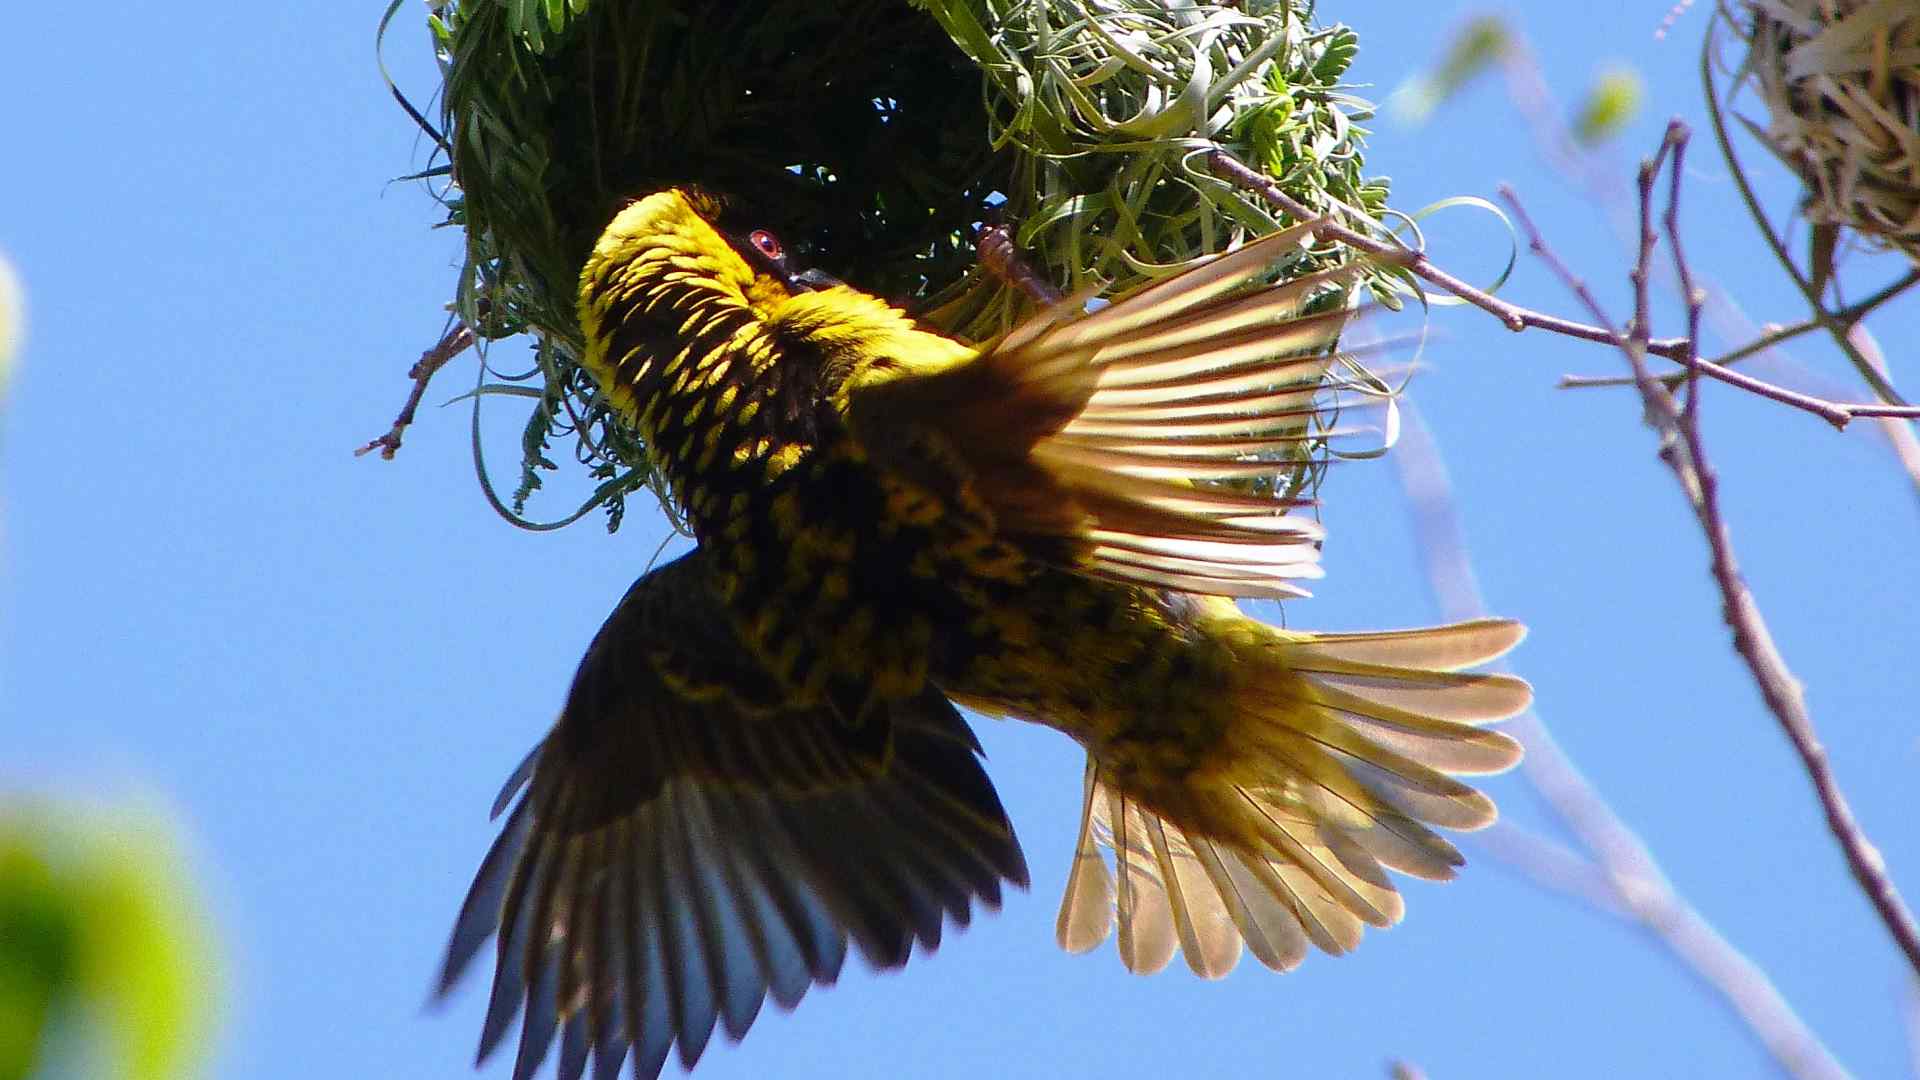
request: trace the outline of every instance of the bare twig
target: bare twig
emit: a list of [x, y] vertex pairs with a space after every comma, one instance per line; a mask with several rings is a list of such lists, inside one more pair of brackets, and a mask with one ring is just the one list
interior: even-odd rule
[[[1911, 419], [1920, 418], [1920, 407], [1887, 405], [1879, 403], [1850, 403], [1836, 402], [1788, 389], [1743, 373], [1727, 369], [1715, 361], [1701, 360], [1690, 372], [1710, 373], [1717, 379], [1761, 397], [1797, 408], [1825, 419], [1837, 429], [1844, 429], [1853, 419], [1865, 417]], [[1595, 378], [1564, 376], [1558, 384], [1561, 388], [1637, 385], [1637, 380], [1630, 376]], [[1675, 381], [1684, 381], [1688, 373], [1683, 371]]]
[[[1842, 403], [1799, 392], [1740, 373], [1727, 371], [1725, 366], [1770, 349], [1787, 340], [1824, 326], [1819, 319], [1809, 319], [1767, 331], [1756, 339], [1721, 356], [1699, 361], [1699, 368], [1726, 382], [1760, 396], [1812, 412], [1842, 429], [1851, 419], [1865, 417], [1896, 419], [1920, 419], [1920, 407], [1874, 403]], [[1848, 327], [1857, 327], [1867, 314], [1920, 279], [1920, 270], [1916, 270], [1870, 297], [1833, 314], [1835, 321]], [[1634, 375], [1597, 377], [1563, 376], [1558, 385], [1563, 388], [1588, 388], [1638, 385]], [[1696, 370], [1690, 364], [1687, 369], [1660, 378], [1670, 392]], [[1874, 368], [1885, 379], [1884, 369], [1875, 363]]]
[[385, 460], [392, 460], [402, 444], [403, 431], [414, 421], [417, 408], [432, 377], [449, 361], [474, 343], [475, 336], [471, 328], [457, 321], [433, 347], [425, 351], [407, 373], [414, 382], [407, 399], [388, 432], [355, 450], [355, 457], [361, 456], [378, 449]]
[[[1530, 711], [1507, 725], [1526, 748], [1520, 774], [1577, 840], [1585, 854], [1503, 822], [1477, 837], [1479, 847], [1539, 885], [1582, 901], [1602, 912], [1640, 924], [1692, 974], [1731, 1009], [1786, 1073], [1801, 1080], [1839, 1080], [1849, 1075], [1815, 1033], [1799, 1017], [1762, 970], [1716, 930], [1672, 885], [1652, 853], [1575, 766], [1537, 713]], [[1487, 614], [1465, 543], [1444, 463], [1417, 411], [1403, 405], [1402, 437], [1394, 457], [1413, 515], [1428, 578], [1447, 622], [1480, 618]]]
[[1042, 276], [1018, 252], [1009, 229], [1003, 225], [989, 225], [982, 228], [976, 237], [977, 258], [980, 265], [1024, 294], [1037, 305], [1048, 307], [1060, 301], [1063, 294]]
[[[1438, 267], [1422, 252], [1412, 252], [1395, 242], [1378, 239], [1329, 220], [1320, 230], [1356, 250], [1370, 254], [1393, 257], [1415, 275], [1490, 313], [1515, 332], [1536, 328], [1599, 343], [1611, 342], [1612, 334], [1606, 329], [1532, 311], [1498, 298], [1463, 281]], [[1319, 215], [1285, 194], [1274, 182], [1217, 148], [1206, 154], [1209, 166], [1216, 175], [1255, 195], [1299, 221], [1311, 220]], [[1659, 355], [1678, 354], [1681, 342], [1672, 340], [1650, 343], [1650, 348]]]
[[[1651, 423], [1661, 436], [1660, 457], [1674, 473], [1709, 543], [1712, 573], [1722, 595], [1724, 618], [1732, 631], [1735, 650], [1746, 663], [1765, 702], [1798, 754], [1853, 876], [1916, 973], [1920, 973], [1920, 932], [1887, 871], [1884, 860], [1853, 816], [1832, 772], [1807, 710], [1802, 689], [1774, 645], [1757, 605], [1740, 574], [1719, 504], [1717, 475], [1706, 457], [1698, 422], [1698, 379], [1690, 378], [1684, 407], [1646, 370], [1643, 316], [1629, 339], [1615, 334], [1615, 342], [1631, 363]], [[1647, 269], [1656, 240], [1650, 216], [1657, 168], [1670, 151], [1676, 157], [1665, 224], [1687, 304], [1689, 328], [1687, 363], [1694, 374], [1704, 370], [1691, 346], [1700, 316], [1701, 296], [1691, 288], [1692, 279], [1678, 237], [1679, 158], [1683, 156], [1689, 135], [1684, 123], [1671, 123], [1659, 154], [1641, 167], [1640, 177], [1642, 248], [1633, 273], [1636, 312], [1645, 313]], [[1568, 286], [1602, 325], [1611, 323], [1589, 290], [1547, 249], [1543, 237], [1510, 188], [1502, 190], [1533, 250]]]
[[[1903, 468], [1920, 489], [1920, 425], [1893, 419], [1882, 419], [1880, 423], [1882, 431]], [[1884, 377], [1887, 373], [1884, 357], [1872, 334], [1864, 326], [1856, 325], [1850, 333], [1863, 357]]]
[[[1330, 220], [1323, 227], [1324, 233], [1361, 252], [1398, 259], [1413, 274], [1489, 313], [1516, 333], [1531, 328], [1598, 343], [1612, 343], [1617, 339], [1614, 330], [1541, 313], [1507, 302], [1472, 286], [1438, 267], [1422, 252], [1411, 252], [1397, 243], [1377, 239]], [[1866, 416], [1920, 417], [1920, 411], [1904, 405], [1862, 405], [1838, 404], [1784, 389], [1717, 365], [1699, 365], [1703, 374], [1817, 416], [1840, 429], [1856, 417]], [[1309, 220], [1316, 216], [1308, 208], [1287, 196], [1278, 186], [1223, 151], [1214, 150], [1207, 153], [1208, 166], [1218, 175], [1257, 196], [1299, 221]], [[1687, 338], [1647, 339], [1643, 351], [1682, 363], [1692, 350]]]
[[[1687, 144], [1685, 127], [1671, 128], [1654, 159], [1643, 164], [1639, 172], [1639, 205], [1640, 221], [1638, 257], [1629, 277], [1634, 286], [1635, 314], [1629, 337], [1639, 356], [1644, 357], [1650, 326], [1651, 257], [1658, 240], [1651, 226], [1651, 185], [1669, 152], [1674, 156], [1673, 183], [1665, 224], [1675, 247], [1674, 262], [1687, 312], [1688, 334], [1680, 339], [1685, 345], [1682, 358], [1688, 391], [1687, 407], [1690, 412], [1697, 402], [1698, 377], [1707, 368], [1697, 354], [1703, 298], [1696, 290], [1690, 268], [1678, 248], [1676, 208], [1678, 174]], [[1723, 380], [1773, 400], [1790, 403], [1828, 419], [1839, 430], [1855, 416], [1920, 416], [1920, 409], [1881, 405], [1838, 405], [1782, 388], [1745, 375], [1719, 369]], [[1644, 363], [1635, 363], [1631, 382], [1645, 395], [1649, 390]], [[1599, 309], [1590, 296], [1583, 297], [1598, 319]], [[1668, 387], [1655, 383], [1660, 392], [1670, 392]]]
[[[1748, 343], [1719, 356], [1701, 360], [1703, 364], [1726, 366], [1760, 353], [1813, 330], [1822, 329], [1824, 324], [1816, 317], [1769, 329]], [[1920, 267], [1912, 271], [1867, 298], [1832, 313], [1832, 317], [1851, 332], [1874, 310], [1920, 281]], [[1636, 384], [1632, 375], [1596, 377], [1564, 375], [1559, 384], [1562, 388], [1582, 388], [1632, 386]], [[1661, 376], [1669, 389], [1674, 389], [1688, 376], [1686, 371]], [[1875, 363], [1874, 367], [1883, 379], [1887, 376], [1883, 366]], [[1859, 410], [1869, 406], [1836, 406], [1840, 408]], [[1863, 411], [1855, 411], [1855, 416], [1874, 415]]]
[[[1809, 319], [1785, 326], [1774, 327], [1748, 343], [1718, 357], [1704, 358], [1700, 361], [1703, 365], [1725, 366], [1754, 355], [1768, 351], [1785, 342], [1820, 327], [1817, 321]], [[1562, 376], [1558, 384], [1562, 389], [1576, 389], [1637, 386], [1637, 382], [1632, 375], [1588, 376], [1568, 374]], [[1683, 370], [1659, 377], [1671, 390], [1687, 378], [1688, 372]]]

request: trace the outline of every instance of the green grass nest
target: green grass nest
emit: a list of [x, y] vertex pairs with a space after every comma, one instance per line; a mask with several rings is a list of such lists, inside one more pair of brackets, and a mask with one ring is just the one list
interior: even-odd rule
[[[1342, 84], [1358, 43], [1346, 27], [1314, 28], [1311, 0], [1246, 0], [1231, 4], [1136, 0], [447, 0], [428, 15], [443, 82], [437, 123], [408, 108], [436, 140], [437, 166], [424, 173], [467, 242], [453, 307], [484, 343], [527, 333], [535, 340], [532, 370], [505, 377], [489, 370], [481, 394], [534, 398], [523, 441], [519, 486], [511, 498], [488, 496], [519, 524], [557, 445], [570, 442], [596, 489], [563, 523], [603, 505], [616, 528], [629, 492], [658, 485], [641, 445], [611, 414], [576, 361], [575, 277], [601, 227], [630, 199], [671, 184], [697, 183], [755, 209], [807, 263], [907, 307], [939, 329], [975, 339], [1000, 331], [1026, 310], [1019, 295], [974, 265], [974, 225], [1003, 218], [1026, 257], [1063, 288], [1099, 280], [1120, 293], [1241, 238], [1285, 225], [1268, 207], [1207, 173], [1203, 153], [1219, 147], [1276, 179], [1295, 200], [1368, 228], [1385, 214], [1387, 182], [1364, 176], [1362, 144], [1371, 107]], [[1305, 451], [1297, 462], [1276, 464], [1278, 487], [1316, 484], [1320, 455]], [[1383, 270], [1374, 290], [1391, 291]]]

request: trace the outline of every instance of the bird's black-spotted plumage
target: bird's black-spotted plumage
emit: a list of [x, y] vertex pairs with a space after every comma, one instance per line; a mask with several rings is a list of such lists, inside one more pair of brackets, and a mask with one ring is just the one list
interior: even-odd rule
[[1233, 598], [1301, 596], [1298, 579], [1317, 576], [1321, 528], [1287, 501], [1219, 482], [1261, 476], [1323, 435], [1345, 307], [1321, 303], [1355, 276], [1351, 266], [1272, 283], [1268, 268], [1313, 240], [1312, 222], [1259, 240], [1096, 311], [1068, 302], [979, 347], [930, 332], [874, 296], [803, 278], [750, 235], [746, 248], [715, 227], [709, 201], [672, 190], [639, 199], [608, 226], [581, 276], [582, 365], [645, 442], [696, 534], [696, 552], [641, 579], [588, 651], [560, 721], [527, 770], [527, 790], [477, 879], [447, 961], [448, 984], [490, 937], [501, 945], [483, 1054], [503, 1041], [516, 1008], [524, 1012], [518, 1076], [530, 1071], [558, 1033], [564, 1077], [625, 1057], [649, 1080], [674, 1042], [691, 1064], [716, 1027], [738, 1038], [765, 997], [789, 1006], [809, 984], [832, 979], [847, 939], [881, 967], [898, 965], [1026, 870], [955, 704], [1055, 727], [1087, 749], [1083, 808], [1057, 936], [1076, 952], [1114, 936], [1130, 971], [1157, 972], [1178, 952], [1203, 977], [1223, 976], [1246, 950], [1277, 971], [1297, 967], [1311, 947], [1339, 954], [1404, 911], [1388, 869], [1435, 880], [1451, 877], [1462, 858], [1436, 829], [1474, 829], [1494, 820], [1493, 803], [1457, 776], [1501, 771], [1519, 758], [1518, 744], [1484, 726], [1524, 708], [1530, 691], [1513, 676], [1466, 673], [1519, 641], [1519, 625], [1496, 619], [1409, 631], [1322, 635], [1279, 630], [1242, 615]]

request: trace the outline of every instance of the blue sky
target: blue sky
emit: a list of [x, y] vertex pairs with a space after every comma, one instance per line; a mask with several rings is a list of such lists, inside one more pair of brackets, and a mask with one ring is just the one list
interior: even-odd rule
[[[583, 646], [665, 534], [642, 508], [611, 538], [591, 519], [553, 535], [515, 531], [485, 507], [470, 472], [465, 408], [427, 409], [394, 463], [349, 453], [384, 428], [405, 391], [404, 369], [439, 333], [458, 246], [419, 187], [388, 181], [423, 165], [425, 149], [384, 91], [371, 54], [378, 4], [317, 17], [308, 6], [139, 7], [93, 22], [42, 4], [12, 20], [23, 49], [0, 72], [13, 165], [0, 173], [0, 240], [27, 286], [32, 332], [4, 417], [0, 790], [86, 799], [159, 799], [182, 820], [230, 957], [230, 996], [214, 1076], [466, 1076], [483, 1003], [477, 983], [438, 1014], [422, 1004], [466, 881], [492, 836], [485, 812], [500, 781], [550, 721]], [[1028, 851], [1036, 887], [895, 975], [850, 970], [787, 1017], [768, 1010], [742, 1046], [710, 1048], [701, 1077], [1157, 1075], [1378, 1076], [1393, 1057], [1445, 1076], [1752, 1075], [1768, 1063], [1746, 1031], [1643, 934], [1528, 884], [1467, 841], [1468, 873], [1446, 887], [1408, 881], [1408, 920], [1343, 959], [1316, 956], [1287, 977], [1247, 964], [1224, 982], [1126, 976], [1112, 952], [1066, 957], [1051, 942], [1081, 783], [1076, 749], [1037, 726], [980, 723], [990, 768]], [[1560, 373], [1617, 371], [1617, 357], [1450, 309], [1415, 396], [1444, 447], [1482, 584], [1494, 609], [1533, 627], [1512, 665], [1535, 683], [1544, 719], [1707, 918], [1770, 973], [1787, 999], [1860, 1076], [1907, 1069], [1903, 965], [1846, 873], [1788, 748], [1726, 644], [1699, 537], [1627, 393], [1554, 389]], [[1838, 435], [1816, 420], [1712, 386], [1703, 407], [1736, 547], [1859, 814], [1909, 893], [1920, 893], [1920, 820], [1916, 820], [1920, 501], [1870, 424]], [[1542, 166], [1498, 81], [1485, 81], [1418, 131], [1381, 120], [1370, 157], [1406, 210], [1510, 181], [1618, 314], [1626, 312], [1623, 251], [1594, 201]], [[1329, 580], [1286, 614], [1294, 627], [1345, 630], [1436, 619], [1392, 469], [1353, 464], [1326, 486]], [[1652, 103], [1618, 145], [1621, 177], [1674, 112], [1698, 122], [1697, 10], [1661, 43], [1655, 7], [1540, 4], [1527, 25], [1554, 89], [1569, 100], [1606, 61], [1639, 66]], [[1798, 300], [1745, 224], [1723, 166], [1704, 141], [1691, 159], [1687, 223], [1696, 265], [1758, 321], [1799, 318]], [[1363, 18], [1358, 77], [1384, 93], [1433, 56], [1458, 13], [1429, 4], [1421, 17]], [[1444, 260], [1485, 281], [1505, 258], [1488, 220], [1455, 212], [1435, 229]], [[1757, 373], [1859, 393], [1832, 353], [1811, 341]], [[1912, 299], [1873, 324], [1899, 379], [1920, 386], [1904, 345], [1920, 338], [1920, 304]], [[399, 79], [419, 97], [433, 89], [424, 33], [402, 25], [390, 51]], [[1566, 314], [1576, 309], [1536, 263], [1522, 261], [1505, 296]], [[1547, 828], [1518, 779], [1491, 784], [1510, 820]], [[451, 367], [428, 400], [445, 401], [473, 378], [471, 360]], [[506, 462], [520, 412], [506, 405], [489, 426]], [[1885, 264], [1851, 265], [1865, 286]]]

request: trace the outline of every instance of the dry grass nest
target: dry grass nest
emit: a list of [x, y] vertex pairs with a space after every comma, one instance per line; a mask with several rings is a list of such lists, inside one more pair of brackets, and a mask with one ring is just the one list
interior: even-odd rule
[[1812, 224], [1843, 226], [1875, 246], [1897, 249], [1920, 264], [1920, 5], [1911, 0], [1740, 0], [1740, 10], [1725, 12], [1746, 40], [1747, 54], [1738, 75], [1751, 81], [1769, 112], [1765, 125], [1747, 120], [1748, 128], [1802, 177], [1807, 190], [1802, 212]]

